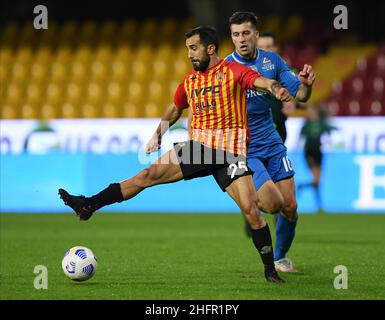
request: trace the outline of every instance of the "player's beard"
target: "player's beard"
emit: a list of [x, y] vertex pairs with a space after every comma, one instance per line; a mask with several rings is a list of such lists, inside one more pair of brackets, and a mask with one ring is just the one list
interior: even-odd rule
[[193, 67], [195, 71], [204, 71], [208, 68], [210, 61], [210, 56], [207, 54], [199, 60], [198, 63], [192, 63]]

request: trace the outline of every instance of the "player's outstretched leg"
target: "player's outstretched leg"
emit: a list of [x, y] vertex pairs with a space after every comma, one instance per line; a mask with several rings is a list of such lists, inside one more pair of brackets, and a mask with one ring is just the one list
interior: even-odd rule
[[143, 170], [133, 177], [118, 183], [113, 183], [97, 194], [91, 197], [79, 196], [72, 195], [62, 188], [58, 190], [60, 197], [66, 205], [72, 208], [80, 219], [81, 220], [88, 220], [95, 211], [107, 205], [124, 201], [133, 198], [142, 191], [147, 188], [155, 185], [174, 182], [181, 180], [183, 175], [177, 160], [176, 154], [174, 149], [171, 149], [161, 157], [154, 162], [150, 167]]
[[72, 208], [77, 215], [80, 216], [81, 221], [82, 220], [88, 220], [92, 214], [93, 212], [94, 211], [90, 212], [86, 205], [86, 200], [85, 196], [74, 196], [70, 194], [65, 190], [61, 188], [58, 191], [59, 197], [63, 200], [64, 204]]
[[63, 200], [64, 204], [72, 208], [78, 217], [82, 220], [87, 220], [91, 217], [94, 212], [103, 206], [118, 202], [122, 202], [124, 200], [122, 195], [121, 188], [119, 183], [113, 183], [96, 195], [92, 197], [88, 198], [82, 195], [78, 196], [72, 195], [65, 190], [61, 188], [58, 191], [61, 199]]

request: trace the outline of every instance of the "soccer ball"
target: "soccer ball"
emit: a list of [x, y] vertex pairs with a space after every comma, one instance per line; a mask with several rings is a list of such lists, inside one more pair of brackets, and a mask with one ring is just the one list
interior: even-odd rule
[[75, 246], [67, 251], [64, 256], [62, 260], [62, 268], [66, 276], [72, 280], [77, 281], [85, 281], [93, 276], [97, 268], [98, 264], [97, 259], [93, 252], [89, 248], [81, 246]]

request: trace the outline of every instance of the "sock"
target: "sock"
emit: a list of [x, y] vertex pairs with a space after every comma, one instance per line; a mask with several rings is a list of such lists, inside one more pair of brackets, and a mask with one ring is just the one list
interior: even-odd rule
[[321, 196], [319, 188], [319, 185], [314, 185], [315, 194], [318, 208], [319, 211], [322, 210], [322, 205]]
[[124, 200], [120, 185], [119, 183], [112, 183], [106, 188], [97, 194], [91, 197], [87, 198], [87, 203], [91, 206], [93, 210], [96, 210], [104, 206], [112, 204], [117, 202], [121, 202]]
[[266, 223], [266, 226], [260, 229], [255, 230], [251, 228], [251, 234], [254, 245], [259, 253], [263, 263], [265, 267], [265, 273], [268, 272], [275, 271], [274, 262], [273, 249], [271, 236], [269, 227]]
[[287, 252], [288, 252], [295, 235], [295, 230], [298, 218], [298, 216], [294, 221], [290, 221], [285, 217], [281, 214], [278, 215], [276, 226], [276, 239], [274, 255], [274, 260], [276, 261], [280, 259], [285, 258]]

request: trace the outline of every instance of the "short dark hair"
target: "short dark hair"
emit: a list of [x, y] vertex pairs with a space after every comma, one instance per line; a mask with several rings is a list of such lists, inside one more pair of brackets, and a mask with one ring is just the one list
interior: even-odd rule
[[233, 13], [229, 19], [229, 26], [231, 26], [233, 24], [241, 24], [247, 22], [251, 22], [251, 23], [257, 30], [258, 20], [258, 19], [254, 12], [243, 12], [239, 11], [234, 13]]
[[214, 44], [216, 49], [214, 50], [218, 53], [219, 45], [219, 39], [217, 31], [214, 26], [206, 25], [202, 25], [204, 26], [199, 26], [185, 33], [185, 38], [187, 39], [195, 35], [199, 35], [200, 39], [200, 43], [204, 45], [207, 48], [209, 44]]
[[276, 37], [274, 33], [267, 31], [260, 33], [259, 37], [269, 37], [273, 39], [274, 47], [276, 44]]

